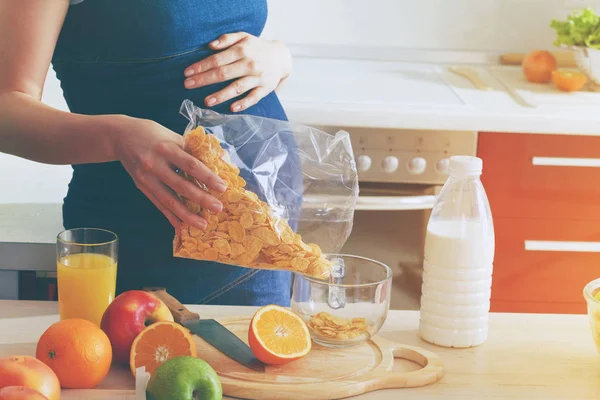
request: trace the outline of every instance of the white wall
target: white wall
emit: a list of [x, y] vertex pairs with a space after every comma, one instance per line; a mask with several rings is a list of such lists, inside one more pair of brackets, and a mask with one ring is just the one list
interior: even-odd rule
[[[0, 203], [62, 203], [71, 175], [71, 167], [41, 164], [2, 153], [0, 153]], [[62, 95], [62, 91], [53, 70], [50, 70], [46, 82], [42, 99], [43, 102], [61, 110], [69, 111]]]
[[[269, 0], [269, 20], [263, 36], [270, 38], [279, 38], [292, 45], [327, 45], [371, 47], [396, 47], [404, 49], [457, 50], [498, 52], [503, 51], [528, 51], [535, 48], [551, 48], [555, 33], [548, 27], [552, 18], [563, 17], [573, 7], [593, 6], [600, 9], [600, 0]], [[0, 153], [0, 203], [21, 202], [46, 203], [62, 202], [71, 173], [70, 167], [42, 165]], [[58, 83], [50, 70], [43, 97], [45, 103], [63, 110], [67, 109]]]
[[389, 46], [407, 49], [456, 50], [477, 51], [528, 51], [535, 48], [551, 48], [555, 32], [548, 26], [553, 18], [562, 18], [574, 8], [591, 7], [600, 10], [600, 0], [293, 0], [269, 0], [270, 15], [264, 36], [281, 39], [292, 44], [319, 44], [384, 47]]

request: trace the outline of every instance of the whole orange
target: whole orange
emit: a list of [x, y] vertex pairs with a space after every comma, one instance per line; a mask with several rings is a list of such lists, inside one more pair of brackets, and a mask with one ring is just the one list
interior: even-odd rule
[[0, 389], [0, 400], [47, 400], [49, 399], [38, 391], [24, 386], [8, 386]]
[[556, 70], [557, 66], [556, 59], [552, 53], [542, 50], [537, 50], [531, 52], [524, 57], [522, 64], [522, 68], [527, 80], [536, 83], [545, 83], [550, 82], [552, 75], [552, 71]]
[[54, 372], [45, 364], [41, 361], [31, 356], [15, 355], [14, 356], [4, 357], [0, 358], [0, 388], [11, 386], [24, 386], [36, 390], [44, 395], [50, 400], [60, 400], [60, 385], [59, 380]]
[[36, 352], [36, 357], [44, 362], [56, 373], [63, 388], [78, 389], [90, 389], [98, 385], [105, 377], [109, 371], [112, 360], [112, 350], [108, 336], [95, 324], [86, 320], [74, 318], [59, 321], [52, 325], [43, 333], [38, 342]]

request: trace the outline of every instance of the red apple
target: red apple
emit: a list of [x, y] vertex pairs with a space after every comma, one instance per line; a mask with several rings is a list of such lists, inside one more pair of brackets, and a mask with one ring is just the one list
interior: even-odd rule
[[113, 360], [121, 363], [125, 363], [129, 364], [130, 351], [132, 343], [136, 336], [147, 326], [153, 323], [161, 321], [173, 321], [173, 317], [169, 309], [158, 297], [151, 293], [139, 290], [130, 290], [121, 294], [115, 298], [107, 308], [103, 315], [101, 322], [101, 329], [106, 333], [110, 340], [113, 352]]
[[60, 400], [60, 383], [56, 375], [51, 368], [35, 357], [19, 355], [6, 357], [0, 358], [0, 388], [4, 388], [10, 386], [23, 386], [38, 391], [50, 400]]
[[8, 386], [0, 389], [0, 400], [48, 400], [48, 398], [38, 391], [24, 386]]

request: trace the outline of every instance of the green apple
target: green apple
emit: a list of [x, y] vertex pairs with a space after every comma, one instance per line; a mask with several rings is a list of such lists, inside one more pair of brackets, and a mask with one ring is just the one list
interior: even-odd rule
[[205, 361], [195, 357], [187, 356], [180, 356], [168, 360], [158, 367], [151, 376], [146, 389], [147, 400], [222, 400], [222, 388], [220, 380], [213, 368]]

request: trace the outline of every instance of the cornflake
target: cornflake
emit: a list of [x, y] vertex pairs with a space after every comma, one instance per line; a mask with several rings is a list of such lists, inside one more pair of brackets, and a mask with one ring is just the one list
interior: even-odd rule
[[320, 312], [314, 316], [309, 320], [308, 325], [316, 333], [326, 337], [344, 340], [345, 339], [355, 339], [362, 335], [368, 334], [368, 328], [365, 318], [358, 318], [346, 319], [333, 316], [326, 312]]
[[[239, 175], [239, 169], [223, 159], [225, 152], [222, 148], [217, 137], [206, 133], [201, 126], [185, 134], [185, 150], [203, 163], [226, 182], [227, 188], [223, 194], [208, 190], [223, 203], [223, 211], [216, 214], [201, 208], [198, 204], [186, 199], [185, 203], [188, 209], [204, 218], [209, 224], [204, 231], [183, 223], [180, 230], [176, 232], [173, 244], [173, 254], [177, 257], [204, 260], [210, 260], [252, 268], [288, 270], [323, 279], [328, 279], [332, 263], [324, 257], [319, 246], [312, 243], [306, 244], [290, 227], [285, 219], [274, 217], [268, 205], [259, 199], [256, 194], [245, 189], [246, 182]], [[186, 175], [186, 179], [195, 182], [192, 178]]]

